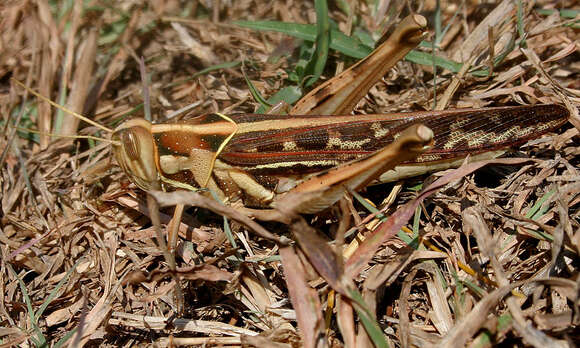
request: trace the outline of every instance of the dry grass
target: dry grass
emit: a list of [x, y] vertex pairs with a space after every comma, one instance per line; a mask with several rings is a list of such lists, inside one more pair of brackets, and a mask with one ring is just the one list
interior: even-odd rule
[[[138, 58], [144, 56], [148, 70], [153, 118], [162, 121], [170, 113], [194, 102], [193, 113], [251, 111], [255, 108], [239, 66], [194, 74], [217, 64], [245, 60], [245, 73], [266, 97], [290, 83], [285, 79], [295, 63], [290, 59], [268, 60], [273, 51], [287, 53], [299, 44], [278, 33], [252, 31], [229, 24], [235, 20], [273, 19], [288, 22], [315, 23], [315, 12], [310, 1], [274, 2], [259, 0], [208, 2], [150, 1], [78, 2], [71, 8], [44, 1], [4, 1], [0, 6], [0, 46], [1, 184], [0, 345], [5, 346], [55, 345], [128, 346], [136, 345], [277, 346], [368, 346], [372, 344], [361, 322], [367, 308], [391, 346], [486, 346], [495, 345], [572, 347], [579, 338], [578, 276], [580, 247], [578, 113], [580, 102], [580, 77], [578, 21], [542, 14], [536, 9], [572, 8], [573, 1], [536, 1], [536, 8], [523, 8], [523, 30], [519, 34], [513, 1], [478, 6], [476, 1], [443, 2], [442, 23], [450, 26], [441, 38], [437, 54], [481, 68], [524, 32], [527, 48], [512, 50], [490, 77], [476, 77], [465, 70], [453, 74], [438, 68], [435, 91], [432, 66], [401, 61], [356, 109], [359, 113], [455, 107], [540, 103], [565, 103], [572, 111], [571, 125], [520, 148], [518, 157], [534, 157], [534, 162], [508, 159], [486, 169], [465, 168], [442, 177], [420, 195], [409, 189], [426, 178], [369, 188], [363, 195], [375, 201], [390, 219], [377, 228], [378, 220], [351, 197], [327, 213], [295, 219], [288, 224], [253, 224], [225, 207], [220, 213], [233, 219], [226, 226], [221, 216], [200, 208], [186, 210], [181, 225], [176, 270], [171, 271], [155, 241], [145, 195], [112, 163], [108, 144], [52, 138], [46, 133], [107, 135], [41, 102], [9, 81], [12, 76], [57, 102], [112, 127], [128, 117], [142, 116], [142, 98]], [[345, 33], [360, 28], [377, 33], [403, 16], [384, 14], [408, 12], [407, 1], [379, 2], [378, 13], [359, 1], [350, 18], [331, 3], [331, 16]], [[333, 52], [325, 77], [353, 61]], [[418, 10], [433, 22], [435, 1], [426, 1]], [[164, 230], [173, 210], [165, 207], [158, 212]], [[371, 234], [387, 243], [356, 247]], [[16, 123], [45, 133], [40, 135], [7, 127]], [[395, 236], [401, 222], [415, 237]], [[289, 230], [299, 247], [288, 244]], [[357, 301], [353, 289], [357, 289], [366, 303]]]

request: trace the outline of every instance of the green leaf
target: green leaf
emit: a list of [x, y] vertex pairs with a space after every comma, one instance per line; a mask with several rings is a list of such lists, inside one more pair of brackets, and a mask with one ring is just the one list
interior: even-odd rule
[[356, 28], [353, 33], [353, 37], [357, 38], [364, 45], [368, 47], [373, 47], [375, 46], [375, 42], [370, 33], [360, 28]]
[[[434, 57], [432, 53], [414, 50], [412, 50], [405, 56], [405, 60], [418, 64], [423, 65], [433, 66], [433, 64], [438, 67], [448, 70], [454, 73], [458, 73], [460, 70], [463, 64], [458, 62], [435, 55]], [[479, 77], [488, 77], [488, 71], [487, 67], [482, 69], [474, 70], [470, 72], [473, 75]], [[502, 55], [500, 59], [503, 59], [504, 55]]]
[[[297, 86], [288, 86], [279, 91], [268, 99], [268, 104], [275, 105], [282, 101], [283, 101], [289, 104], [293, 104], [301, 98], [302, 94], [302, 90]], [[255, 113], [265, 113], [269, 108], [262, 106]]]
[[463, 64], [435, 55], [435, 58], [431, 53], [413, 50], [406, 55], [405, 60], [418, 64], [432, 66], [433, 62], [433, 58], [435, 61], [435, 65], [442, 68], [449, 70], [455, 73], [459, 72]]
[[330, 49], [336, 50], [345, 55], [355, 58], [360, 59], [364, 58], [370, 54], [373, 50], [373, 48], [365, 45], [355, 38], [348, 36], [341, 32], [337, 30], [330, 30]]

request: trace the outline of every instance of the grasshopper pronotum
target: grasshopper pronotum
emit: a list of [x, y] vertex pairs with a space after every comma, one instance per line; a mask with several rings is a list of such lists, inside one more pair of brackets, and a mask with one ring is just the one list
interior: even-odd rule
[[207, 188], [215, 192], [220, 199], [232, 201], [242, 199], [246, 206], [270, 207], [277, 195], [295, 191], [327, 191], [324, 197], [300, 208], [301, 213], [311, 213], [325, 209], [340, 198], [345, 189], [359, 189], [374, 180], [389, 181], [456, 165], [466, 156], [497, 156], [504, 148], [519, 144], [557, 128], [566, 122], [569, 112], [563, 106], [553, 105], [522, 106], [371, 115], [334, 115], [349, 111], [377, 80], [422, 39], [427, 22], [422, 16], [414, 15], [406, 18], [392, 35], [368, 57], [309, 93], [295, 106], [290, 115], [269, 115], [243, 114], [228, 116], [217, 114], [205, 115], [170, 124], [153, 124], [143, 119], [133, 119], [125, 122], [110, 133], [116, 159], [122, 169], [137, 186], [147, 191], [175, 188]]

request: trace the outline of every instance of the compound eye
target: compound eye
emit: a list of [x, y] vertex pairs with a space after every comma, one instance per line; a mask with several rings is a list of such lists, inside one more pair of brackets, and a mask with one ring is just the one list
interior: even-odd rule
[[121, 135], [121, 140], [123, 144], [123, 148], [127, 157], [133, 161], [139, 159], [139, 140], [134, 131], [130, 130], [123, 131]]

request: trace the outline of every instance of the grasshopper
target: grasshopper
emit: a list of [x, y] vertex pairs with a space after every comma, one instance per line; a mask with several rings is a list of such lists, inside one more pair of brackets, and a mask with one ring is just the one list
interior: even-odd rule
[[241, 202], [247, 207], [273, 207], [278, 196], [287, 193], [321, 191], [323, 196], [299, 208], [299, 213], [313, 213], [325, 209], [340, 199], [346, 190], [357, 190], [374, 181], [386, 182], [459, 165], [467, 155], [479, 158], [498, 156], [508, 147], [517, 145], [560, 127], [567, 121], [569, 113], [566, 108], [556, 105], [523, 106], [367, 115], [345, 115], [392, 66], [420, 42], [425, 33], [426, 19], [414, 14], [406, 18], [390, 37], [366, 58], [315, 89], [298, 102], [288, 115], [265, 114], [241, 114], [227, 116], [219, 113], [199, 116], [175, 123], [153, 124], [143, 119], [128, 120], [111, 132], [114, 155], [119, 165], [133, 183], [145, 191], [206, 188], [216, 193], [219, 198], [230, 203]]

